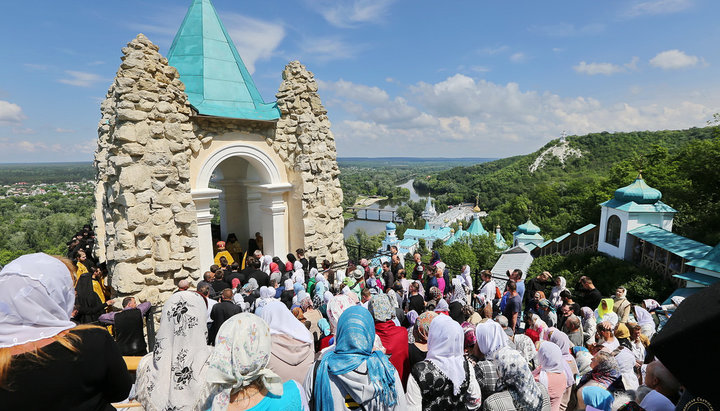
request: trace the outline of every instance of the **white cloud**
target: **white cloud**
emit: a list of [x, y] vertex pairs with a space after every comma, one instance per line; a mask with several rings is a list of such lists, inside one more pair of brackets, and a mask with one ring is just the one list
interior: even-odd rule
[[388, 14], [390, 7], [396, 0], [307, 0], [306, 3], [315, 11], [321, 14], [327, 22], [334, 26], [342, 28], [352, 28], [368, 23], [378, 23], [383, 21], [384, 17]]
[[[571, 134], [583, 134], [591, 132], [672, 129], [703, 125], [712, 115], [718, 102], [699, 102], [689, 96], [668, 98], [666, 102], [657, 101], [640, 103], [625, 101], [603, 103], [596, 99], [582, 96], [566, 97], [547, 92], [523, 89], [516, 83], [499, 84], [483, 80], [477, 80], [462, 74], [456, 74], [436, 83], [420, 82], [406, 88], [401, 95], [393, 97], [379, 87], [356, 84], [345, 80], [323, 83], [323, 94], [330, 97], [326, 103], [334, 120], [333, 128], [340, 155], [385, 155], [392, 151], [417, 156], [504, 156], [530, 152], [566, 130]], [[368, 145], [368, 141], [382, 142], [382, 146]]]
[[308, 58], [316, 61], [325, 62], [335, 60], [341, 60], [354, 58], [358, 52], [362, 49], [362, 46], [355, 45], [347, 43], [340, 39], [335, 37], [305, 37], [299, 46], [303, 55], [303, 59]]
[[70, 70], [66, 70], [65, 73], [68, 77], [63, 78], [58, 80], [59, 82], [70, 85], [80, 87], [90, 87], [97, 83], [106, 80], [99, 75], [93, 73], [77, 71]]
[[0, 124], [17, 124], [21, 122], [25, 117], [20, 106], [16, 104], [6, 101], [0, 100]]
[[624, 71], [623, 67], [610, 63], [586, 63], [585, 61], [581, 61], [578, 65], [572, 67], [577, 72], [583, 74], [592, 75], [596, 75], [600, 74], [605, 75], [610, 75], [618, 73]]
[[605, 30], [605, 25], [597, 23], [589, 24], [579, 27], [573, 24], [567, 23], [557, 23], [559, 24], [547, 25], [534, 25], [527, 28], [531, 32], [551, 37], [566, 37], [586, 35], [593, 35], [601, 33]]
[[633, 2], [628, 8], [623, 11], [622, 16], [624, 17], [631, 18], [646, 15], [655, 15], [676, 13], [687, 9], [693, 6], [694, 0], [651, 0], [649, 1]]
[[687, 55], [682, 51], [675, 49], [659, 52], [657, 55], [650, 60], [650, 64], [655, 67], [658, 67], [666, 70], [686, 68], [690, 67], [697, 66], [702, 60], [696, 56]]
[[525, 54], [521, 52], [516, 52], [510, 56], [510, 61], [517, 63], [519, 63], [524, 62], [527, 58]]
[[251, 18], [237, 13], [226, 13], [222, 13], [222, 19], [226, 28], [246, 66], [251, 75], [255, 70], [255, 63], [260, 60], [266, 60], [272, 57], [284, 38], [286, 33], [283, 24]]
[[636, 71], [638, 68], [637, 63], [638, 65], [639, 59], [639, 57], [635, 56], [633, 56], [630, 62], [624, 64], [623, 66], [629, 70], [634, 71]]
[[72, 129], [67, 129], [58, 127], [53, 130], [57, 133], [74, 133], [77, 131]]

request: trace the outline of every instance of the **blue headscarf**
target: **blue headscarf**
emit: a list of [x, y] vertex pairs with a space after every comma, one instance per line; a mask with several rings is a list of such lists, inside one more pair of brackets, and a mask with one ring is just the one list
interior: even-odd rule
[[395, 385], [395, 369], [384, 354], [379, 351], [373, 351], [375, 328], [373, 317], [365, 307], [355, 305], [349, 308], [343, 312], [338, 321], [335, 345], [335, 349], [325, 354], [317, 370], [315, 385], [315, 410], [333, 409], [333, 402], [330, 383], [329, 374], [340, 375], [350, 372], [358, 368], [362, 363], [366, 361], [368, 372], [368, 381], [372, 383], [376, 394], [387, 408], [397, 404], [397, 391]]
[[294, 292], [296, 296], [300, 291], [304, 289], [303, 285], [300, 283], [295, 283], [293, 287], [294, 287]]

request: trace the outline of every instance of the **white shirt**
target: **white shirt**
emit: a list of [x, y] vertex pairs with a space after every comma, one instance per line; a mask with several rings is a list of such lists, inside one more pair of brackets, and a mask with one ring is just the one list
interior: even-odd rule
[[494, 300], [496, 293], [496, 286], [495, 281], [491, 280], [488, 282], [483, 284], [481, 288], [480, 292], [478, 296], [482, 304], [490, 303]]
[[207, 301], [208, 305], [207, 310], [207, 323], [212, 323], [213, 321], [210, 316], [213, 306], [218, 303], [217, 301], [210, 298], [208, 298]]

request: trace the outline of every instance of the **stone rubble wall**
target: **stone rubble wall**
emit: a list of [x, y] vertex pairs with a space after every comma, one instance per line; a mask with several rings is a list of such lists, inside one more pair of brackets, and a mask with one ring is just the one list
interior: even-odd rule
[[192, 112], [177, 71], [158, 51], [158, 47], [141, 34], [123, 48], [122, 63], [101, 107], [102, 116], [98, 129], [99, 139], [94, 161], [97, 173], [95, 223], [99, 253], [108, 263], [111, 284], [119, 296], [136, 295], [141, 299], [157, 303], [164, 301], [172, 292], [180, 279], [200, 279], [196, 213], [190, 190], [190, 159], [192, 152], [200, 149], [202, 142], [193, 131]]
[[304, 231], [304, 245], [308, 255], [336, 262], [348, 260], [342, 232], [344, 223], [341, 206], [343, 195], [338, 177], [340, 172], [337, 163], [337, 156], [334, 137], [330, 129], [331, 125], [318, 94], [318, 86], [313, 74], [297, 61], [293, 61], [286, 66], [282, 74], [283, 80], [276, 95], [278, 108], [281, 112], [274, 138], [265, 139], [273, 148], [287, 165], [293, 186], [301, 188], [293, 191], [301, 197]]

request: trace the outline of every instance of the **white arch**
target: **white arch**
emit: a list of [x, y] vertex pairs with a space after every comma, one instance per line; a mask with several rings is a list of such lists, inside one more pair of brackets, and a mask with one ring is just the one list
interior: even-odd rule
[[265, 183], [273, 184], [279, 184], [283, 182], [280, 171], [270, 156], [261, 150], [253, 146], [240, 143], [235, 143], [230, 145], [222, 147], [210, 155], [203, 163], [197, 176], [196, 183], [196, 190], [203, 190], [207, 189], [211, 176], [220, 163], [227, 159], [234, 157], [239, 157], [246, 160], [266, 179]]

